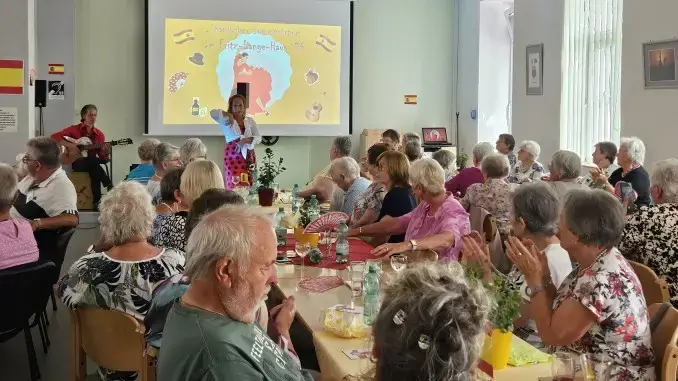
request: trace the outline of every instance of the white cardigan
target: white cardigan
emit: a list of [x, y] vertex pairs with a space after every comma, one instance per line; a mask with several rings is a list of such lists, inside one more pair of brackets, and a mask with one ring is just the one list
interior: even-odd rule
[[222, 130], [224, 133], [227, 144], [234, 140], [240, 138], [241, 140], [252, 137], [253, 139], [252, 143], [245, 143], [239, 142], [238, 145], [243, 156], [245, 159], [248, 151], [254, 149], [256, 144], [261, 143], [261, 136], [258, 130], [257, 125], [254, 119], [248, 116], [244, 118], [245, 131], [241, 135], [241, 130], [239, 124], [234, 120], [230, 125], [227, 125], [225, 120], [224, 123], [220, 123]]

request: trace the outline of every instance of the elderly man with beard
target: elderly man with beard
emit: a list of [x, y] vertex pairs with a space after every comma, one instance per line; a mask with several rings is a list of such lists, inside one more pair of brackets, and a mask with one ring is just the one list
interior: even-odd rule
[[302, 370], [291, 343], [289, 330], [295, 315], [294, 299], [290, 298], [271, 310], [268, 334], [255, 321], [255, 314], [261, 302], [277, 279], [275, 263], [277, 243], [271, 219], [261, 210], [242, 205], [224, 207], [206, 216], [193, 230], [187, 244], [185, 275], [190, 279], [190, 285], [183, 297], [176, 302], [167, 318], [159, 361], [158, 380], [169, 381], [255, 380], [266, 381], [293, 380], [314, 380], [310, 371]]

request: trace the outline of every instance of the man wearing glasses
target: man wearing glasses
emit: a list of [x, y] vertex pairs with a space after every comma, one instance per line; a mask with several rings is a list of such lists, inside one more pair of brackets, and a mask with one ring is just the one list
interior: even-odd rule
[[160, 183], [166, 171], [173, 168], [178, 168], [184, 166], [180, 158], [179, 148], [168, 143], [160, 143], [155, 149], [153, 157], [153, 165], [155, 169], [155, 172], [152, 178], [148, 181], [147, 188], [148, 191], [152, 197], [154, 205], [160, 202]]
[[15, 219], [28, 220], [34, 232], [38, 246], [40, 252], [48, 253], [53, 250], [59, 233], [65, 228], [72, 228], [77, 226], [79, 222], [76, 189], [61, 167], [60, 159], [61, 149], [56, 141], [48, 137], [36, 137], [27, 142], [27, 151], [22, 160], [26, 167], [28, 174], [19, 182], [17, 195], [12, 208], [10, 210], [10, 216]]

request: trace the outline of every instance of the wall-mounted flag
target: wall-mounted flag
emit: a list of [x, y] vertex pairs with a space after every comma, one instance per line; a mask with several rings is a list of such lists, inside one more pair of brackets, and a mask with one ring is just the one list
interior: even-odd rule
[[16, 60], [9, 59], [5, 60], [0, 60], [0, 94], [20, 95], [23, 94], [24, 75], [23, 66], [24, 64], [22, 60]]
[[405, 95], [404, 98], [404, 103], [408, 105], [416, 105], [417, 103], [417, 95]]
[[62, 75], [65, 73], [65, 69], [64, 64], [48, 64], [48, 73], [51, 74], [58, 75]]

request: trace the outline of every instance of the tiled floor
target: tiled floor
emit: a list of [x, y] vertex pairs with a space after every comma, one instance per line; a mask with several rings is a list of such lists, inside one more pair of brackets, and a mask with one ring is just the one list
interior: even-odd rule
[[[48, 309], [50, 324], [48, 328], [51, 345], [46, 355], [43, 351], [37, 327], [32, 330], [32, 335], [42, 377], [40, 381], [65, 381], [73, 379], [71, 368], [70, 325], [68, 312], [62, 303], [58, 302], [58, 311], [52, 311], [51, 304]], [[19, 381], [30, 380], [27, 352], [23, 333], [0, 345], [0, 381]], [[95, 225], [81, 225], [73, 236], [67, 251], [62, 269], [62, 273], [68, 270], [72, 263], [84, 254], [88, 246], [95, 242], [99, 235], [99, 228]], [[88, 373], [94, 374], [95, 369], [92, 364], [88, 364]], [[96, 376], [90, 379], [97, 380]]]

